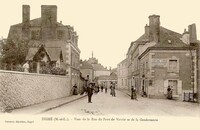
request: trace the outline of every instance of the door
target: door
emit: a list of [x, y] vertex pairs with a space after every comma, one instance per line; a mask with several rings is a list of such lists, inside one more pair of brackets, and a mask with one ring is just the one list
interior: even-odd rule
[[168, 83], [169, 86], [172, 87], [173, 91], [173, 95], [178, 95], [177, 81], [178, 80], [169, 80]]

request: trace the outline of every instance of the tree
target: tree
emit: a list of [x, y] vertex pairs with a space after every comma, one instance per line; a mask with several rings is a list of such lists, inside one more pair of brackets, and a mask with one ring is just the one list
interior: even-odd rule
[[25, 61], [26, 56], [28, 51], [28, 44], [26, 42], [22, 42], [18, 41], [14, 42], [12, 40], [8, 40], [5, 45], [4, 43], [2, 46], [3, 51], [2, 52], [2, 64], [6, 64], [6, 69], [11, 70], [12, 70], [18, 65], [22, 65]]

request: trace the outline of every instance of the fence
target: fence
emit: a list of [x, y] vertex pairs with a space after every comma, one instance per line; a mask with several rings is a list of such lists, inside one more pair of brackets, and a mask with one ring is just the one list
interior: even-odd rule
[[197, 100], [197, 93], [193, 93], [189, 92], [189, 93], [184, 92], [184, 97], [183, 101], [190, 102], [196, 102]]

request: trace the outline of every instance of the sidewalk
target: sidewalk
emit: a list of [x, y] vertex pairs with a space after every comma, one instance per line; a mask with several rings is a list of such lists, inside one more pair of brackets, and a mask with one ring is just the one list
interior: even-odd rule
[[83, 98], [87, 96], [88, 95], [85, 94], [81, 95], [75, 95], [67, 97], [62, 98], [49, 101], [44, 102], [42, 103], [36, 104], [29, 106], [13, 110], [9, 113], [14, 114], [42, 114], [44, 112], [60, 107], [64, 105], [75, 101]]
[[129, 90], [125, 89], [118, 89], [118, 91], [120, 91], [124, 93], [129, 96], [131, 96], [131, 92]]

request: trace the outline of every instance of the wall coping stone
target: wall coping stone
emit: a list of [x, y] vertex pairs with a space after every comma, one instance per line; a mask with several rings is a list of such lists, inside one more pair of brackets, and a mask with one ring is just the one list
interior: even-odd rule
[[44, 74], [32, 73], [24, 72], [14, 71], [0, 70], [0, 73], [7, 73], [18, 74], [29, 75], [40, 76], [53, 77], [65, 78], [69, 78], [68, 74], [67, 76], [58, 75]]

